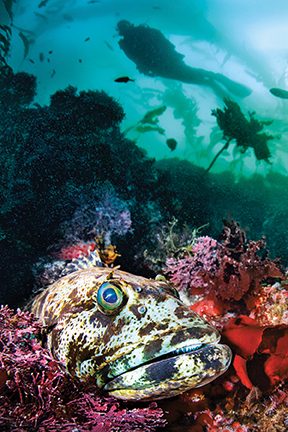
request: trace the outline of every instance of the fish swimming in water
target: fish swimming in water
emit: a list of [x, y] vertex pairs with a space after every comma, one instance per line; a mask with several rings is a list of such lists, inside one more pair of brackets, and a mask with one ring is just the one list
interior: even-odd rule
[[114, 79], [114, 82], [122, 83], [133, 82], [136, 80], [129, 78], [128, 76], [124, 76], [122, 77], [121, 77]]
[[168, 147], [171, 151], [174, 151], [176, 149], [177, 145], [177, 141], [173, 138], [168, 138], [166, 141], [166, 143]]
[[44, 290], [34, 299], [31, 310], [47, 328], [47, 345], [53, 356], [64, 364], [71, 375], [83, 379], [89, 376], [93, 376], [98, 387], [117, 398], [127, 400], [154, 400], [168, 398], [208, 383], [226, 371], [232, 361], [230, 348], [219, 343], [220, 336], [218, 331], [185, 305], [180, 299], [176, 290], [171, 285], [164, 281], [148, 279], [128, 273], [117, 268], [95, 267], [99, 263], [96, 252], [92, 252], [88, 258], [70, 264], [69, 272]]
[[288, 91], [283, 89], [277, 88], [272, 88], [269, 90], [271, 94], [279, 98], [286, 99], [288, 99]]

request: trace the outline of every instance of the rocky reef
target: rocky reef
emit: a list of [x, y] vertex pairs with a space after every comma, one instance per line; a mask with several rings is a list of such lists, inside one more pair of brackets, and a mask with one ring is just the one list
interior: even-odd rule
[[[222, 431], [287, 431], [287, 324], [287, 284], [285, 270], [287, 263], [287, 178], [273, 174], [263, 178], [256, 176], [236, 182], [231, 173], [213, 174], [186, 161], [174, 159], [157, 162], [150, 158], [119, 130], [124, 113], [120, 104], [102, 91], [79, 91], [72, 87], [55, 92], [48, 106], [35, 105], [36, 78], [25, 73], [14, 73], [6, 63], [1, 67], [0, 84], [1, 143], [0, 204], [1, 302], [12, 307], [24, 305], [36, 286], [48, 284], [59, 277], [66, 263], [97, 248], [107, 266], [117, 262], [125, 270], [152, 277], [159, 273], [173, 283], [186, 303], [222, 331], [223, 338], [234, 352], [233, 365], [224, 376], [212, 384], [156, 405], [131, 407], [99, 394], [92, 383], [81, 384], [65, 375], [61, 367], [41, 345], [43, 330], [29, 313], [2, 308], [0, 312], [0, 429], [14, 431], [37, 430], [122, 431], [154, 431], [158, 430], [207, 432]], [[223, 218], [226, 218], [223, 231], [219, 233]], [[250, 343], [242, 345], [248, 337]], [[239, 221], [244, 230], [232, 218]]]

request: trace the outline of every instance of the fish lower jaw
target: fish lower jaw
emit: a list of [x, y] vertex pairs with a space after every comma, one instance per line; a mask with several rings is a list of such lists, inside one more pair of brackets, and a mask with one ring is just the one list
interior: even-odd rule
[[202, 386], [212, 381], [225, 372], [228, 368], [231, 362], [232, 354], [228, 346], [217, 343], [202, 345], [187, 345], [169, 352], [161, 356], [152, 359], [145, 363], [133, 368], [110, 380], [103, 388], [116, 398], [127, 400], [154, 400], [168, 398], [184, 392], [194, 388]]

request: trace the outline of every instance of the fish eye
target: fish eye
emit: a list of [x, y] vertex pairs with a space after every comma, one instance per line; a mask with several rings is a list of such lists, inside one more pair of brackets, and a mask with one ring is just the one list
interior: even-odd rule
[[103, 312], [112, 313], [118, 310], [122, 305], [125, 299], [123, 291], [116, 285], [110, 282], [105, 282], [100, 285], [97, 294], [97, 302]]

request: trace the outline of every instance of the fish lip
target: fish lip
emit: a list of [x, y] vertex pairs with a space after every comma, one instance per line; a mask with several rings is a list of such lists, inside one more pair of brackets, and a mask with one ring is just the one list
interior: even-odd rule
[[[115, 379], [120, 377], [128, 372], [134, 371], [140, 368], [151, 364], [155, 364], [164, 360], [170, 359], [184, 355], [195, 354], [205, 350], [212, 346], [223, 345], [219, 343], [221, 337], [220, 334], [218, 340], [208, 343], [192, 344], [186, 343], [186, 346], [181, 343], [177, 344], [182, 346], [177, 348], [176, 348], [161, 355], [152, 358], [148, 360], [134, 366], [118, 374], [111, 377], [107, 377], [106, 381], [104, 385], [104, 389], [105, 391], [105, 386], [112, 382]], [[176, 353], [178, 351], [188, 349], [186, 348], [191, 348], [191, 351], [181, 352]], [[190, 341], [185, 341], [188, 342]], [[194, 344], [194, 349], [193, 347]]]
[[[178, 350], [171, 351], [164, 355], [153, 358], [148, 361], [138, 365], [110, 379], [105, 384], [103, 388], [104, 391], [107, 391], [113, 394], [113, 391], [121, 390], [122, 386], [118, 387], [120, 378], [120, 381], [123, 376], [125, 380], [125, 375], [132, 373], [142, 368], [146, 369], [147, 367], [157, 365], [157, 363], [165, 363], [170, 360], [176, 359], [182, 357], [187, 356], [188, 358], [194, 355], [201, 355], [202, 351], [205, 356], [205, 351], [209, 351], [213, 347], [220, 349], [222, 355], [220, 358], [222, 359], [215, 370], [215, 376], [208, 375], [206, 380], [202, 380], [197, 384], [190, 388], [195, 388], [200, 387], [210, 382], [227, 371], [231, 364], [232, 358], [232, 352], [229, 346], [225, 344], [220, 343], [216, 342], [211, 342], [213, 343], [202, 344], [202, 346], [189, 352], [185, 352], [178, 354], [174, 352]], [[161, 399], [164, 397], [156, 397], [156, 399]], [[131, 399], [126, 397], [121, 397], [124, 399]], [[152, 394], [151, 400], [155, 398]], [[189, 389], [189, 387], [185, 390], [181, 391], [181, 392], [185, 391]], [[178, 390], [175, 394], [179, 394]], [[137, 401], [139, 399], [136, 397]], [[139, 400], [143, 398], [140, 397]]]
[[[182, 334], [180, 332], [193, 331], [189, 338], [188, 336], [183, 334], [183, 338], [180, 338], [180, 341], [167, 346], [165, 351], [162, 350], [161, 354], [155, 352], [153, 357], [148, 356], [147, 360], [141, 359], [141, 362], [131, 362], [134, 364], [130, 364], [131, 355], [139, 348], [139, 345], [135, 345], [132, 349], [125, 353], [120, 357], [117, 356], [115, 360], [111, 360], [103, 369], [99, 370], [97, 380], [99, 388], [103, 388], [107, 383], [120, 376], [128, 372], [144, 366], [149, 363], [160, 361], [163, 356], [172, 357], [171, 353], [180, 348], [185, 348], [192, 345], [201, 345], [201, 348], [219, 343], [221, 336], [218, 330], [208, 324], [198, 327], [206, 332], [197, 337], [194, 337], [195, 326], [192, 326], [181, 328], [175, 333], [168, 332], [164, 336], [163, 334], [158, 336], [157, 340], [165, 341], [165, 339], [178, 334]], [[146, 339], [145, 344], [149, 343], [151, 341]], [[127, 368], [121, 366], [121, 364], [128, 366]], [[208, 334], [209, 339], [205, 338]], [[120, 362], [120, 367], [118, 366]]]

